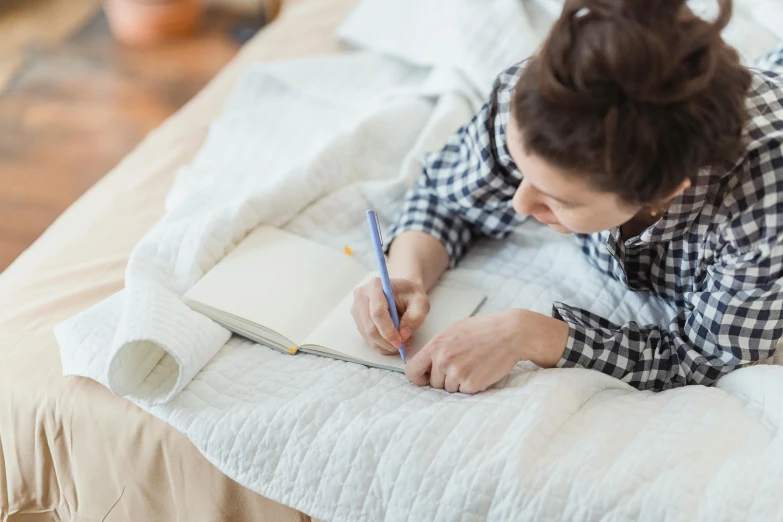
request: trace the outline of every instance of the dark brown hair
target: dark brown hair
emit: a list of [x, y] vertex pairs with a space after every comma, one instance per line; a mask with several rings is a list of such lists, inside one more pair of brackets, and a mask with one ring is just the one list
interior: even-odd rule
[[738, 53], [721, 39], [721, 32], [731, 18], [732, 0], [717, 0], [721, 11], [712, 23], [694, 15], [683, 0], [569, 0], [541, 48], [524, 69], [513, 94], [512, 108], [526, 150], [566, 169], [585, 174], [594, 188], [615, 193], [628, 202], [647, 204], [662, 199], [705, 166], [732, 166], [744, 151], [742, 135], [747, 116], [746, 97], [752, 79], [749, 71], [741, 65]]

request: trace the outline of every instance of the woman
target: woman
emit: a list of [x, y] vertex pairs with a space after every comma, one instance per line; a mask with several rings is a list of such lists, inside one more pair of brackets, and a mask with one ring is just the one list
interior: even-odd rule
[[[673, 301], [680, 313], [667, 325], [614, 324], [589, 312], [556, 302], [552, 318], [521, 309], [473, 317], [456, 324], [429, 343], [407, 363], [406, 374], [415, 384], [468, 393], [482, 391], [505, 376], [519, 360], [530, 360], [542, 367], [584, 367], [604, 372], [641, 389], [661, 390], [689, 384], [709, 385], [729, 371], [772, 356], [783, 327], [783, 73], [746, 68], [720, 35], [731, 15], [731, 0], [720, 1], [720, 16], [712, 24], [695, 16], [681, 0], [569, 0], [536, 57], [501, 74], [486, 105], [437, 152], [426, 158], [420, 179], [407, 195], [402, 214], [391, 232], [389, 266], [401, 321], [399, 333], [393, 326], [378, 280], [358, 289], [352, 313], [365, 339], [380, 352], [392, 354], [422, 324], [429, 307], [426, 293], [448, 267], [454, 267], [477, 235], [502, 238], [529, 216], [562, 233], [575, 235], [590, 262], [636, 291], [651, 291]], [[783, 69], [783, 48], [769, 59]]]

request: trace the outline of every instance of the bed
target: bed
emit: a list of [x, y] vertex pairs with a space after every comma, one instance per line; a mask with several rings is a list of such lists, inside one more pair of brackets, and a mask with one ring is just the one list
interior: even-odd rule
[[163, 213], [163, 199], [178, 169], [192, 158], [242, 66], [249, 62], [332, 52], [338, 49], [331, 32], [351, 6], [352, 0], [290, 0], [284, 4], [278, 18], [257, 35], [206, 89], [146, 139], [142, 144], [56, 221], [42, 237], [0, 276], [0, 496], [0, 522], [133, 520], [305, 522], [311, 517], [264, 498], [230, 480], [207, 461], [185, 436], [93, 381], [79, 378], [63, 379], [59, 351], [51, 329], [56, 323], [122, 288], [125, 265], [133, 246]]
[[244, 66], [251, 62], [335, 52], [341, 49], [331, 33], [354, 4], [353, 0], [286, 0], [278, 18], [245, 47], [237, 58], [197, 97], [153, 133], [115, 169], [66, 212], [28, 251], [0, 276], [0, 522], [132, 520], [201, 521], [227, 520], [308, 521], [310, 516], [264, 498], [229, 479], [208, 462], [186, 436], [90, 379], [64, 377], [59, 350], [52, 332], [53, 326], [122, 289], [128, 256], [141, 237], [163, 214], [163, 201], [179, 169], [190, 162], [206, 138], [208, 130]]

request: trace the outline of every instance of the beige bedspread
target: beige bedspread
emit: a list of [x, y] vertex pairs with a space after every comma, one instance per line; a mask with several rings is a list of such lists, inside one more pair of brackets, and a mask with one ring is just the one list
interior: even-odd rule
[[0, 276], [0, 522], [44, 520], [87, 521], [307, 521], [310, 517], [275, 503], [237, 485], [208, 463], [185, 436], [95, 382], [80, 378], [63, 378], [58, 348], [52, 333], [53, 325], [123, 288], [123, 270], [133, 246], [163, 213], [163, 199], [179, 167], [190, 160], [205, 138], [209, 122], [219, 109], [243, 64], [247, 62], [335, 52], [339, 48], [330, 34], [351, 7], [353, 0], [288, 0], [278, 18], [243, 49], [239, 56], [195, 99], [153, 133], [115, 169], [67, 211], [29, 250]]

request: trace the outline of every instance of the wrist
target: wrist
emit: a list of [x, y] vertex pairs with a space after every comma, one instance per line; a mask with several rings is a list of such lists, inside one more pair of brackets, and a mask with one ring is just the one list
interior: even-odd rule
[[509, 326], [509, 335], [508, 344], [512, 349], [518, 362], [526, 360], [529, 360], [529, 348], [526, 336], [528, 333], [528, 329], [526, 326], [526, 322], [528, 311], [521, 309], [511, 309], [505, 312], [508, 316]]
[[414, 271], [397, 271], [390, 269], [390, 277], [396, 279], [403, 279], [414, 283], [420, 286], [424, 287], [424, 279], [422, 275]]
[[570, 329], [567, 323], [557, 319], [527, 310], [516, 309], [514, 316], [515, 331], [513, 345], [520, 361], [530, 361], [542, 368], [550, 368], [556, 366], [562, 357], [569, 339]]
[[448, 268], [449, 260], [445, 246], [432, 236], [420, 231], [410, 230], [400, 234], [391, 244], [389, 250], [389, 273], [394, 277], [408, 280], [422, 286], [428, 292], [435, 284], [444, 271]]
[[388, 266], [390, 277], [397, 279], [404, 279], [410, 281], [419, 285], [424, 286], [425, 280], [423, 270], [415, 264], [406, 262], [400, 262], [396, 257], [391, 257], [388, 262]]

